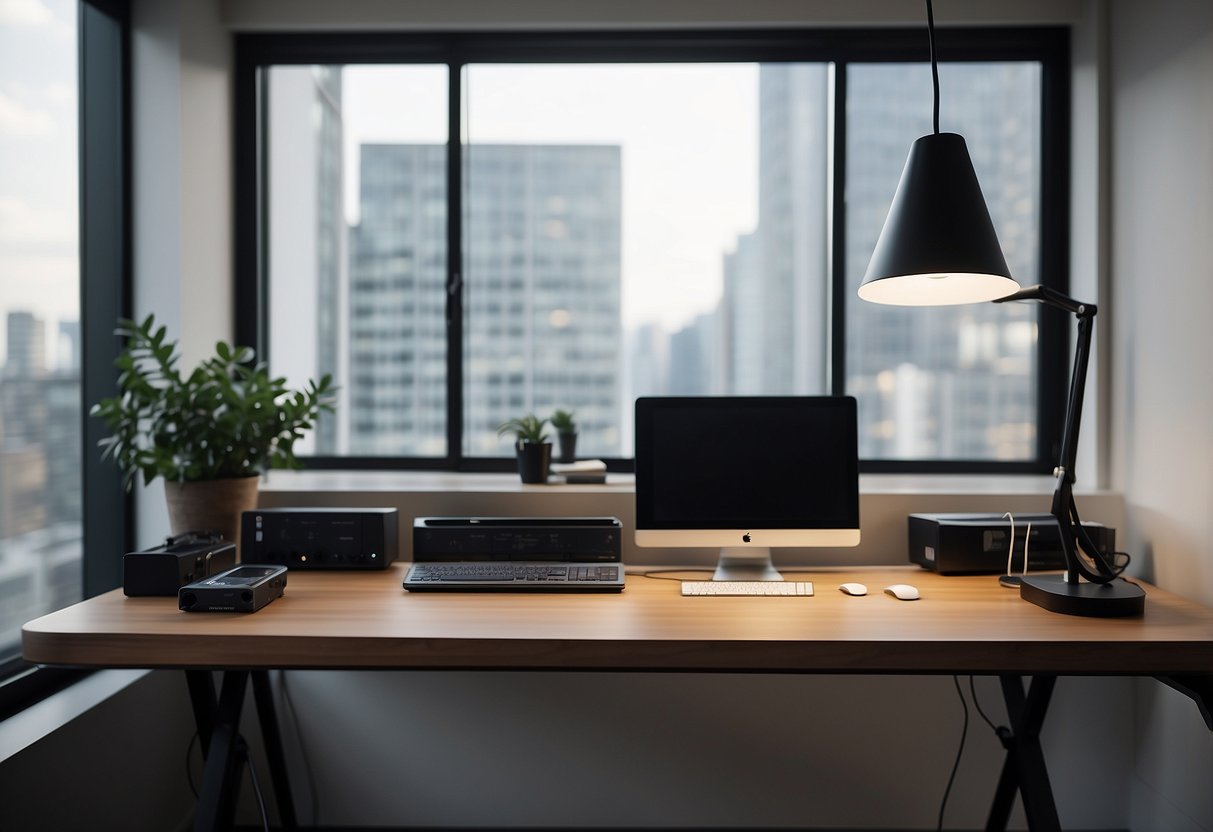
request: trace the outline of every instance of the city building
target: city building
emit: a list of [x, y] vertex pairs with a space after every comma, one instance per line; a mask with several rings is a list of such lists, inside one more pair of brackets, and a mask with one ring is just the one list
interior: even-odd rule
[[[576, 413], [580, 448], [587, 454], [619, 455], [622, 355], [620, 309], [620, 159], [618, 146], [478, 145], [466, 147], [466, 191], [464, 413], [466, 456], [499, 456], [507, 446], [495, 430], [504, 421], [530, 412], [546, 416], [559, 407]], [[358, 455], [435, 456], [446, 451], [445, 214], [446, 150], [440, 145], [386, 144], [360, 147], [360, 223], [351, 231], [350, 308], [350, 453]]]

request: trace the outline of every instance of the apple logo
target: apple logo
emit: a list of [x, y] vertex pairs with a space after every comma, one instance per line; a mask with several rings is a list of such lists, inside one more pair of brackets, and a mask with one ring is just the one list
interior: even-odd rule
[[751, 534], [747, 532], [742, 535], [743, 542], [748, 543], [752, 542]]

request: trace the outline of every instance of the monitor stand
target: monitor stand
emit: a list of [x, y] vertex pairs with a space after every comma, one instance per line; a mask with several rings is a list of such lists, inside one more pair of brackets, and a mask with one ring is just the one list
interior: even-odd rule
[[783, 578], [773, 565], [769, 547], [723, 547], [720, 551], [720, 558], [712, 581], [783, 581]]

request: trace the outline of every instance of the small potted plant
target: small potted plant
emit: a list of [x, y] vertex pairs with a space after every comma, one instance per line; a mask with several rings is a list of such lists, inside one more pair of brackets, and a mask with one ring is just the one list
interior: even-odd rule
[[574, 412], [558, 409], [551, 416], [550, 423], [557, 433], [559, 448], [559, 456], [558, 461], [562, 463], [570, 463], [576, 460], [577, 425], [574, 420]]
[[508, 434], [513, 436], [520, 479], [525, 483], [543, 483], [547, 481], [552, 447], [545, 430], [548, 420], [539, 418], [531, 413], [522, 417], [509, 420], [498, 427], [498, 436], [504, 436]]
[[166, 340], [166, 330], [149, 315], [141, 324], [121, 319], [115, 333], [126, 338], [126, 346], [114, 363], [119, 370], [118, 394], [94, 404], [89, 415], [101, 419], [114, 434], [99, 441], [103, 458], [112, 458], [122, 470], [127, 491], [140, 473], [146, 486], [158, 477], [163, 478], [172, 534], [216, 530], [239, 546], [240, 513], [256, 507], [260, 472], [267, 467], [300, 468], [293, 446], [311, 428], [320, 411], [332, 411], [333, 389], [329, 375], [299, 391], [288, 390], [284, 378], [271, 378], [264, 363], [254, 363], [254, 350], [217, 342], [214, 355], [185, 375], [178, 368], [177, 342]]

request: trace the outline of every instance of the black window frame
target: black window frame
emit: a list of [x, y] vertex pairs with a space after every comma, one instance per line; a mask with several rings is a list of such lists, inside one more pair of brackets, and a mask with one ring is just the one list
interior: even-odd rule
[[[510, 471], [513, 459], [463, 456], [463, 352], [461, 70], [471, 63], [824, 62], [834, 64], [830, 319], [830, 393], [844, 395], [846, 302], [858, 302], [845, 291], [846, 66], [850, 63], [927, 62], [927, 34], [920, 28], [762, 29], [731, 31], [636, 32], [632, 31], [406, 33], [362, 32], [324, 33], [256, 33], [235, 35], [235, 330], [237, 343], [252, 346], [264, 360], [268, 356], [267, 255], [262, 229], [266, 228], [265, 150], [260, 143], [265, 116], [264, 68], [281, 65], [375, 64], [440, 64], [448, 66], [447, 220], [447, 453], [445, 457], [313, 456], [302, 460], [311, 469]], [[1038, 273], [1043, 284], [1068, 293], [1070, 220], [1070, 30], [1064, 27], [941, 28], [937, 35], [940, 62], [1035, 61], [1041, 64], [1041, 211]], [[1042, 310], [1037, 345], [1037, 437], [1033, 460], [864, 459], [859, 465], [863, 473], [929, 473], [1038, 474], [1053, 470], [1061, 438], [1070, 338], [1066, 317]], [[631, 471], [631, 457], [607, 458], [610, 471]]]
[[[82, 453], [82, 596], [87, 599], [121, 585], [121, 555], [130, 549], [134, 499], [124, 490], [119, 469], [96, 453], [98, 439], [105, 435], [104, 427], [88, 416], [89, 405], [117, 390], [117, 371], [113, 365], [122, 345], [114, 332], [117, 318], [128, 315], [131, 307], [130, 92], [130, 17], [128, 0], [81, 0], [77, 5], [79, 203], [80, 381]], [[0, 721], [92, 672], [85, 669], [34, 665], [17, 656], [0, 662]]]

